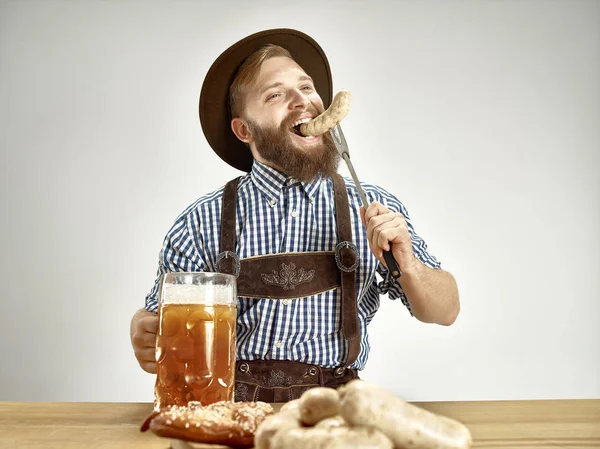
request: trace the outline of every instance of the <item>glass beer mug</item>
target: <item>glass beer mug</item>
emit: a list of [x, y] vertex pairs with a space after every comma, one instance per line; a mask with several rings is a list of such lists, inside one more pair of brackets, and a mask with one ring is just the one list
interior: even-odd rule
[[205, 405], [224, 400], [233, 402], [236, 353], [236, 279], [232, 275], [217, 273], [203, 273], [175, 272], [163, 275], [159, 298], [159, 323], [156, 346], [157, 375], [155, 386], [155, 402], [154, 407], [156, 411], [175, 405], [186, 406], [191, 401], [197, 401]]

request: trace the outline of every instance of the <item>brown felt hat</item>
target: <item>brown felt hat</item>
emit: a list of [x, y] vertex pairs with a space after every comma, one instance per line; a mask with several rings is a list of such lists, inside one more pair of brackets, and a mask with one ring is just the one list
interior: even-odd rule
[[328, 108], [332, 100], [332, 78], [329, 63], [323, 50], [316, 41], [309, 36], [299, 31], [291, 29], [271, 29], [252, 34], [232, 45], [219, 56], [209, 69], [202, 86], [199, 103], [199, 116], [203, 132], [209, 144], [218, 156], [233, 167], [246, 172], [252, 171], [253, 157], [249, 148], [237, 138], [231, 129], [231, 116], [229, 108], [229, 88], [240, 66], [248, 56], [268, 44], [278, 45], [288, 50], [294, 59], [313, 80], [316, 90], [321, 97], [325, 108]]

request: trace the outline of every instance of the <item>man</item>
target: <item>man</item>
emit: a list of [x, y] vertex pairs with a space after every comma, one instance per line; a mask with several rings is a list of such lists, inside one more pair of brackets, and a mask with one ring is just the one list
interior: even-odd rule
[[[336, 174], [339, 158], [329, 133], [314, 137], [302, 137], [296, 125], [322, 113], [332, 100], [332, 78], [326, 56], [320, 46], [309, 36], [294, 30], [282, 29], [259, 32], [234, 44], [217, 59], [206, 76], [200, 98], [200, 120], [207, 140], [215, 152], [227, 163], [247, 173], [190, 205], [176, 220], [163, 242], [156, 283], [146, 298], [145, 307], [134, 314], [131, 324], [131, 339], [138, 362], [146, 372], [156, 373], [154, 349], [157, 329], [157, 292], [161, 274], [172, 271], [221, 271], [238, 277], [236, 399], [284, 402], [317, 385], [336, 387], [355, 378], [365, 365], [370, 347], [366, 328], [378, 309], [380, 295], [388, 294], [391, 299], [401, 299], [412, 315], [424, 322], [451, 326], [459, 312], [458, 290], [453, 276], [444, 270], [415, 231], [403, 204], [385, 189], [369, 184], [362, 185], [371, 205], [364, 211], [355, 183]], [[402, 273], [398, 279], [391, 276], [381, 255], [390, 249]]]

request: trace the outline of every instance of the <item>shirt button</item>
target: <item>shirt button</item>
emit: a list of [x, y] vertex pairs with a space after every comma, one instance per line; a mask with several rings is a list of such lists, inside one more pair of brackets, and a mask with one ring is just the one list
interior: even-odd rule
[[283, 299], [282, 304], [287, 306], [288, 304], [289, 306], [290, 301], [286, 299], [287, 300], [284, 300]]
[[294, 209], [291, 213], [292, 218], [293, 217], [297, 217], [298, 216], [298, 212]]
[[274, 199], [270, 201], [270, 205], [273, 206], [276, 204], [276, 199], [275, 201]]
[[309, 199], [310, 203], [314, 203], [315, 202], [315, 198], [314, 197], [310, 197]]
[[279, 341], [275, 343], [275, 347], [277, 348], [281, 348], [283, 345], [284, 344], [280, 341]]

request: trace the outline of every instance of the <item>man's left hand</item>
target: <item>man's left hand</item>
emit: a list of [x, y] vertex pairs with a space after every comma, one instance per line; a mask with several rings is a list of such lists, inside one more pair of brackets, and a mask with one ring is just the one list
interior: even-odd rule
[[367, 236], [371, 252], [376, 256], [378, 260], [386, 266], [382, 251], [390, 249], [402, 272], [408, 272], [414, 270], [418, 265], [418, 261], [414, 255], [412, 243], [405, 218], [401, 213], [393, 212], [381, 204], [373, 201], [365, 212], [364, 206], [360, 208], [362, 222], [367, 231]]

